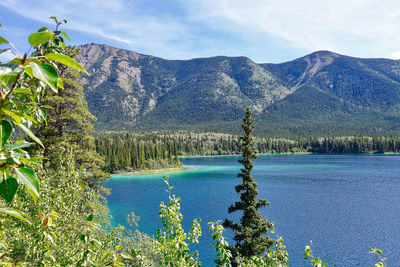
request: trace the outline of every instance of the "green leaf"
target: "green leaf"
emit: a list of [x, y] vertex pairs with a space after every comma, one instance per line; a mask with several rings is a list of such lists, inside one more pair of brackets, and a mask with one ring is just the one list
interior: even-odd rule
[[8, 203], [11, 203], [14, 196], [18, 188], [18, 183], [16, 179], [14, 177], [10, 176], [8, 178], [3, 180], [0, 184], [0, 196], [4, 198]]
[[[22, 116], [21, 116], [18, 114], [12, 111], [5, 108], [1, 108], [1, 111], [6, 114], [8, 115], [18, 124], [22, 122]], [[0, 148], [1, 150], [1, 146]]]
[[42, 32], [49, 31], [49, 28], [47, 27], [41, 27], [38, 31], [38, 32]]
[[33, 76], [44, 82], [47, 85], [55, 92], [57, 93], [57, 86], [58, 76], [57, 72], [54, 67], [48, 64], [37, 64], [34, 62], [30, 62], [29, 65], [31, 66], [32, 70]]
[[19, 167], [21, 168], [14, 168], [14, 170], [16, 174], [19, 181], [26, 186], [26, 188], [36, 203], [37, 200], [39, 196], [39, 180], [38, 180], [34, 171], [28, 168], [24, 167]]
[[32, 69], [30, 65], [28, 65], [24, 67], [25, 73], [27, 73], [31, 79], [32, 77], [33, 79], [33, 74]]
[[43, 144], [38, 137], [36, 137], [30, 129], [23, 124], [18, 124], [18, 128], [19, 127], [33, 140], [44, 148], [44, 145]]
[[56, 17], [54, 16], [50, 16], [49, 18], [54, 20], [54, 21], [57, 25], [59, 23]]
[[69, 37], [66, 32], [61, 32], [62, 35], [69, 41], [71, 41]]
[[65, 44], [62, 38], [60, 37], [59, 37], [61, 40], [61, 46], [62, 50], [65, 50]]
[[8, 44], [9, 43], [6, 39], [1, 36], [0, 37], [0, 44]]
[[11, 72], [9, 73], [4, 75], [0, 75], [0, 80], [2, 80], [6, 85], [14, 83], [19, 73], [17, 72]]
[[22, 154], [14, 151], [10, 154], [12, 154], [12, 157], [8, 157], [6, 160], [6, 165], [10, 166], [11, 165], [20, 165], [21, 163], [19, 159], [18, 159], [21, 155]]
[[50, 32], [38, 32], [31, 34], [28, 39], [30, 44], [35, 47], [46, 42], [47, 42], [53, 37], [54, 33]]
[[87, 217], [87, 221], [93, 221], [94, 216], [95, 215], [91, 214]]
[[37, 120], [34, 118], [24, 113], [23, 116], [23, 117], [32, 122], [36, 124], [39, 124], [38, 120]]
[[50, 53], [46, 55], [46, 58], [50, 59], [65, 65], [79, 70], [88, 74], [86, 70], [77, 62], [68, 56], [63, 54], [55, 53]]
[[57, 87], [63, 89], [64, 89], [64, 85], [62, 80], [61, 77], [58, 77], [57, 83]]
[[29, 62], [33, 62], [37, 64], [42, 64], [42, 63], [38, 58], [32, 57], [34, 58], [30, 58], [26, 59], [26, 64], [31, 63]]
[[5, 145], [6, 148], [10, 150], [19, 149], [31, 146], [32, 144], [31, 142], [21, 141], [15, 141], [15, 143], [11, 144], [9, 144]]
[[13, 128], [12, 124], [8, 121], [6, 120], [2, 120], [0, 124], [0, 150], [3, 149], [4, 146], [9, 138], [10, 138]]
[[38, 159], [33, 157], [33, 158], [28, 159], [26, 158], [20, 158], [20, 161], [26, 165], [28, 166], [32, 166], [33, 165], [37, 167], [42, 167], [41, 162], [42, 162], [41, 159]]
[[36, 116], [37, 114], [37, 119], [41, 124], [46, 118], [46, 116], [47, 112], [43, 107], [42, 109], [38, 109]]
[[9, 60], [9, 64], [22, 65], [22, 59], [18, 57], [16, 57], [10, 61]]
[[[120, 255], [118, 256], [117, 257], [115, 261], [117, 261], [115, 262], [121, 264], [123, 259]], [[120, 264], [119, 266], [121, 266]]]
[[122, 253], [120, 254], [122, 258], [127, 259], [134, 260], [132, 256], [128, 254], [124, 253]]
[[30, 223], [27, 218], [27, 215], [26, 215], [20, 211], [16, 209], [10, 208], [0, 208], [0, 213], [6, 214], [10, 216], [12, 216], [25, 222]]
[[52, 106], [48, 105], [43, 105], [40, 107], [50, 109], [54, 109]]
[[103, 258], [101, 259], [104, 259], [113, 252], [109, 250], [103, 253]]
[[32, 93], [31, 89], [27, 88], [17, 88], [13, 90], [14, 93], [23, 94], [30, 96], [32, 95]]

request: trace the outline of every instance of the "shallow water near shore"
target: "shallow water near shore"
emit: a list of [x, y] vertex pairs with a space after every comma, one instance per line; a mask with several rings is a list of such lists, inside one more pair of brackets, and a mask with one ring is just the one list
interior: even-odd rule
[[[276, 232], [283, 237], [290, 256], [289, 266], [311, 266], [303, 258], [304, 248], [312, 239], [314, 253], [332, 266], [373, 266], [378, 261], [377, 257], [368, 253], [371, 246], [375, 246], [383, 250], [388, 260], [388, 266], [400, 266], [400, 202], [400, 155], [284, 155], [262, 155], [256, 160], [253, 175], [257, 182], [260, 196], [269, 200], [271, 205], [260, 210], [262, 214], [275, 222]], [[203, 266], [214, 266], [213, 262], [215, 253], [212, 247], [211, 233], [207, 232], [207, 222], [221, 220], [225, 218], [239, 218], [239, 214], [232, 216], [227, 213], [228, 207], [239, 199], [233, 187], [241, 181], [236, 176], [242, 166], [236, 162], [241, 156], [220, 157], [186, 158], [181, 160], [186, 169], [175, 172], [128, 176], [114, 175], [105, 185], [113, 190], [108, 199], [111, 213], [114, 217], [113, 222], [127, 225], [126, 216], [132, 211], [141, 218], [138, 229], [152, 235], [162, 225], [158, 218], [159, 202], [169, 200], [162, 177], [167, 174], [173, 187], [173, 193], [182, 198], [183, 225], [188, 232], [193, 218], [201, 217], [203, 234], [198, 245], [192, 247], [198, 249]], [[231, 237], [231, 232], [226, 232], [226, 237]]]

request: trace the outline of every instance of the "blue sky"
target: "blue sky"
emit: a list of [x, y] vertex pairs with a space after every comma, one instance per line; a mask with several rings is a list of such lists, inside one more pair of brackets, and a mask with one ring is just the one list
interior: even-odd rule
[[3, 26], [0, 35], [7, 38], [23, 51], [28, 48], [27, 36], [43, 25], [52, 26], [51, 22], [48, 18], [53, 15], [60, 19], [67, 19], [68, 23], [64, 27], [72, 39], [72, 44], [102, 43], [168, 59], [186, 59], [221, 55], [234, 56], [246, 56], [259, 63], [269, 62], [276, 63], [292, 60], [317, 50], [327, 50], [358, 57], [380, 57], [400, 59], [400, 2], [396, 0], [248, 0], [87, 0], [0, 0], [0, 22]]

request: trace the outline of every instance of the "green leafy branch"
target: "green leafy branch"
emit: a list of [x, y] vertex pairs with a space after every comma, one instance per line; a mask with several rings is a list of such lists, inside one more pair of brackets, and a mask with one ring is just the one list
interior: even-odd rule
[[305, 248], [304, 259], [311, 259], [311, 264], [315, 267], [328, 267], [328, 265], [327, 263], [323, 263], [321, 259], [318, 257], [315, 258], [313, 253], [312, 246], [312, 242], [310, 239], [310, 245], [307, 245]]
[[379, 260], [379, 262], [374, 265], [377, 267], [387, 267], [386, 258], [387, 257], [382, 257], [383, 251], [379, 249], [375, 248], [377, 247], [372, 247], [370, 251], [368, 251], [370, 252], [368, 253], [375, 254], [378, 256]]
[[180, 198], [173, 195], [171, 195], [172, 186], [170, 186], [168, 177], [164, 177], [164, 180], [168, 187], [167, 191], [169, 195], [169, 202], [168, 206], [161, 202], [159, 216], [162, 220], [163, 230], [158, 229], [156, 234], [157, 240], [155, 248], [160, 257], [160, 264], [163, 266], [200, 266], [201, 264], [198, 260], [198, 256], [194, 253], [190, 252], [188, 240], [191, 243], [198, 243], [198, 239], [202, 235], [199, 218], [193, 220], [192, 227], [188, 234], [185, 232], [182, 226], [182, 221], [183, 217], [180, 211]]
[[[4, 37], [0, 36], [0, 44], [7, 47], [0, 49], [0, 54], [9, 51], [16, 57], [10, 61], [0, 64], [0, 195], [6, 202], [11, 203], [20, 185], [24, 186], [35, 202], [39, 197], [40, 185], [33, 167], [40, 166], [40, 158], [30, 156], [26, 149], [34, 143], [23, 140], [14, 140], [13, 135], [17, 127], [40, 146], [44, 147], [42, 142], [31, 130], [32, 125], [45, 123], [47, 106], [40, 104], [47, 88], [57, 93], [58, 89], [63, 89], [63, 83], [61, 78], [58, 74], [57, 64], [62, 64], [86, 73], [85, 69], [77, 62], [63, 53], [65, 46], [64, 38], [70, 39], [65, 32], [58, 29], [61, 24], [66, 23], [65, 19], [60, 22], [54, 17], [50, 17], [56, 22], [56, 30], [53, 31], [46, 27], [42, 27], [36, 32], [31, 34], [28, 39], [31, 46], [34, 50], [29, 56], [26, 52], [22, 56], [16, 47]], [[20, 211], [2, 207], [0, 212], [26, 221], [27, 216]]]

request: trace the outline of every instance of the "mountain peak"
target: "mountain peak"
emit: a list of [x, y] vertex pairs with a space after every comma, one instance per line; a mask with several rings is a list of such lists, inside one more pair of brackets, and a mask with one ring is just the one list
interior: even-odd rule
[[326, 66], [327, 66], [333, 63], [335, 59], [339, 57], [340, 55], [336, 53], [324, 50], [321, 51], [317, 51], [310, 54], [302, 58], [307, 62], [307, 68], [306, 72], [307, 76], [311, 77], [313, 76], [319, 71]]
[[339, 54], [338, 53], [327, 50], [321, 50], [313, 52], [306, 56], [320, 56], [325, 57], [330, 56], [337, 57], [341, 55]]
[[280, 64], [257, 64], [245, 57], [226, 57], [222, 56], [187, 60], [167, 60], [105, 45], [92, 44], [81, 45], [81, 62], [91, 75], [81, 78], [89, 108], [98, 118], [97, 126], [107, 130], [113, 129], [203, 129], [221, 131], [240, 124], [240, 120], [247, 106], [251, 106], [260, 121], [258, 125], [260, 131], [288, 134], [322, 134], [338, 132], [345, 126], [350, 134], [363, 132], [367, 128], [370, 133], [377, 134], [400, 128], [400, 61], [377, 59], [364, 59], [345, 56], [329, 51], [317, 51], [301, 58]]

